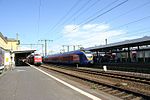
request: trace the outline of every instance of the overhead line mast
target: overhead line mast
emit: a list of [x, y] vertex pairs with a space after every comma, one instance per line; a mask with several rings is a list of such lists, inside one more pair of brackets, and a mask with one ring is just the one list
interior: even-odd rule
[[53, 40], [48, 40], [44, 39], [46, 40], [37, 40], [40, 41], [44, 41], [45, 47], [45, 57], [47, 54], [47, 42], [50, 41], [48, 42], [53, 42]]

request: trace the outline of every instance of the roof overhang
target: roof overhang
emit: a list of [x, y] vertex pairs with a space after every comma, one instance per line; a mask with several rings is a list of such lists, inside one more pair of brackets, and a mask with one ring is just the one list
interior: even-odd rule
[[138, 46], [146, 45], [150, 45], [150, 36], [146, 36], [146, 37], [136, 39], [130, 40], [126, 40], [121, 42], [113, 43], [105, 45], [102, 45], [94, 47], [86, 48], [86, 50], [96, 51], [99, 50], [103, 49], [118, 48], [124, 48]]
[[33, 53], [37, 50], [21, 50], [19, 51], [13, 51], [13, 53]]

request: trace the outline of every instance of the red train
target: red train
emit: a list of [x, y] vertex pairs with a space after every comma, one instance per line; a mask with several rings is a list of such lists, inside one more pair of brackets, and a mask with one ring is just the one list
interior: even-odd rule
[[27, 55], [26, 61], [31, 64], [33, 64], [37, 66], [40, 66], [42, 63], [42, 56], [39, 54], [32, 54], [28, 56]]

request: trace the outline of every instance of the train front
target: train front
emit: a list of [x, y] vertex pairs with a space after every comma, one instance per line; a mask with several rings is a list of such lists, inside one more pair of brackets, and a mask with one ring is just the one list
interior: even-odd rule
[[90, 51], [83, 51], [83, 53], [84, 53], [86, 58], [87, 58], [86, 64], [93, 64], [93, 53]]
[[35, 54], [34, 57], [34, 64], [38, 66], [40, 66], [42, 63], [42, 56], [39, 54]]

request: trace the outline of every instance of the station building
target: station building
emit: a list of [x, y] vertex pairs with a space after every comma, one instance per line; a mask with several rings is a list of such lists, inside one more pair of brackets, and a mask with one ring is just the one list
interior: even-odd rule
[[20, 43], [19, 40], [13, 38], [9, 38], [4, 36], [3, 35], [0, 31], [0, 69], [3, 69], [5, 65], [6, 68], [9, 68], [10, 66], [15, 64], [15, 59], [14, 61], [15, 55], [13, 52], [18, 50], [18, 47]]

